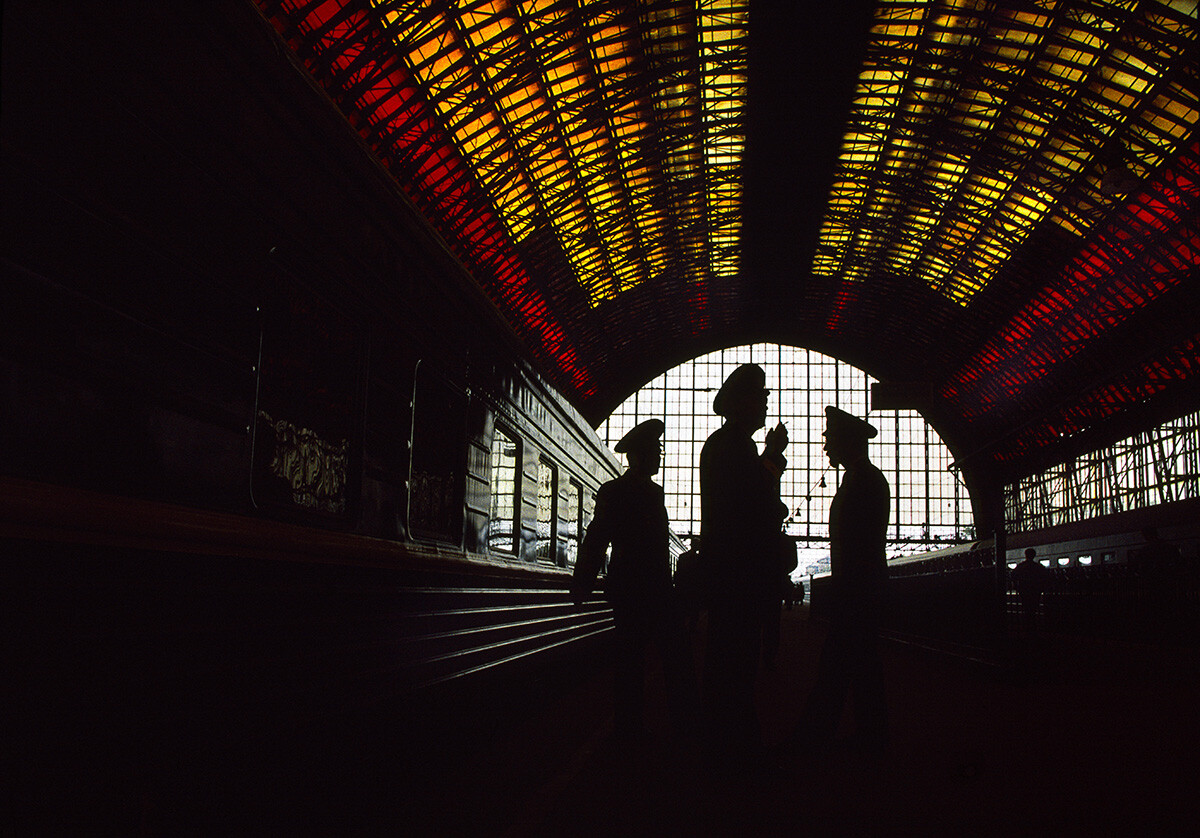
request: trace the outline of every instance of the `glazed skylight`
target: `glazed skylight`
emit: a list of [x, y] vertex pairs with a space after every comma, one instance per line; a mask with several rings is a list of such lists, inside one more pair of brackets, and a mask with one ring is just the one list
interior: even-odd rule
[[1192, 130], [1199, 112], [1194, 87], [1178, 69], [1196, 43], [1196, 0], [1106, 0], [1069, 6], [1052, 0], [1034, 0], [1009, 9], [981, 0], [882, 0], [878, 6], [814, 260], [814, 274], [855, 282], [901, 277], [921, 282], [965, 305], [991, 280], [1040, 224], [1053, 224], [1082, 238], [1102, 219], [1115, 198], [1171, 157]]
[[746, 3], [734, 0], [634, 5], [623, 3], [532, 0], [378, 2], [384, 29], [454, 145], [500, 219], [510, 241], [521, 249], [549, 235], [565, 255], [574, 279], [595, 304], [649, 279], [672, 275], [687, 282], [732, 274], [737, 271], [741, 202], [739, 170], [744, 142], [742, 123], [746, 82]]

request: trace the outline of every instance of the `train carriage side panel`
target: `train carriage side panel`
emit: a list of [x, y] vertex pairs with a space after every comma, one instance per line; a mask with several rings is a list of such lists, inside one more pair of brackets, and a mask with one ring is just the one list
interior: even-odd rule
[[[601, 602], [578, 609], [566, 598], [567, 567], [488, 549], [494, 432], [506, 426], [530, 463], [542, 454], [558, 465], [560, 494], [575, 479], [586, 525], [596, 487], [620, 468], [584, 421], [513, 353], [510, 330], [435, 233], [423, 224], [382, 166], [364, 166], [362, 142], [294, 66], [277, 61], [279, 44], [246, 3], [226, 3], [199, 10], [84, 10], [52, 25], [29, 3], [16, 39], [6, 6], [5, 69], [20, 67], [21, 87], [5, 84], [1, 184], [5, 245], [0, 312], [0, 544], [8, 556], [2, 581], [19, 605], [5, 614], [19, 649], [31, 733], [18, 755], [68, 782], [85, 776], [81, 797], [139, 811], [126, 775], [197, 755], [256, 757], [254, 746], [330, 736], [329, 725], [369, 707], [375, 720], [403, 717], [417, 727], [434, 694], [487, 699], [491, 683], [519, 684], [513, 673], [578, 654], [611, 628], [611, 614]], [[120, 740], [136, 744], [126, 765], [108, 767], [93, 757]], [[534, 533], [537, 496], [513, 505]], [[112, 56], [136, 56], [137, 72], [117, 73]]]

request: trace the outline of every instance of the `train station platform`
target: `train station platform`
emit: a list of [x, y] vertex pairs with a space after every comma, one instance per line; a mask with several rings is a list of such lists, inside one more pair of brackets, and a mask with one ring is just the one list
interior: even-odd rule
[[[883, 758], [867, 758], [846, 746], [821, 757], [799, 751], [756, 768], [728, 770], [707, 763], [697, 748], [670, 739], [658, 673], [648, 679], [650, 740], [635, 746], [619, 746], [612, 735], [609, 669], [599, 660], [572, 663], [512, 685], [507, 694], [491, 693], [473, 711], [455, 708], [457, 736], [436, 733], [415, 750], [380, 737], [341, 764], [336, 796], [324, 802], [319, 781], [302, 798], [303, 824], [321, 823], [344, 834], [553, 836], [689, 835], [694, 836], [951, 834], [964, 835], [1192, 835], [1200, 812], [1200, 665], [1194, 649], [1139, 646], [1057, 635], [1015, 637], [1011, 656], [1002, 662], [893, 638], [883, 648], [893, 745]], [[825, 627], [802, 608], [784, 612], [779, 664], [760, 678], [758, 704], [766, 742], [778, 742], [789, 732], [812, 681]]]
[[[705, 763], [698, 753], [659, 738], [638, 749], [620, 749], [602, 724], [532, 792], [482, 831], [511, 836], [608, 835], [1039, 835], [1193, 835], [1200, 812], [1200, 665], [1194, 649], [1142, 647], [1061, 636], [1041, 635], [1014, 639], [1013, 658], [1002, 662], [894, 638], [883, 649], [893, 745], [883, 758], [859, 755], [848, 744], [823, 757], [798, 751], [754, 769], [723, 770]], [[784, 612], [781, 655], [776, 670], [761, 674], [758, 701], [765, 741], [778, 742], [790, 731], [813, 680], [824, 628], [802, 609]], [[607, 703], [603, 677], [589, 687], [598, 716]], [[513, 753], [520, 753], [519, 741], [537, 736], [531, 731], [515, 735]], [[660, 715], [654, 730], [667, 729]]]
[[[661, 675], [652, 666], [648, 687], [648, 741], [623, 747], [612, 736], [610, 669], [602, 652], [448, 695], [431, 705], [380, 704], [334, 719], [217, 719], [201, 735], [180, 741], [170, 763], [133, 770], [133, 791], [97, 801], [108, 813], [39, 811], [36, 825], [107, 823], [126, 835], [311, 835], [496, 836], [519, 838], [560, 836], [989, 835], [1193, 835], [1200, 810], [1200, 665], [1194, 648], [1155, 647], [1052, 635], [1014, 638], [1012, 655], [1002, 661], [893, 638], [883, 647], [893, 746], [883, 757], [866, 757], [846, 745], [820, 757], [800, 749], [754, 767], [712, 766], [695, 745], [672, 740], [665, 717]], [[779, 742], [790, 729], [813, 679], [825, 627], [803, 608], [783, 612], [781, 653], [775, 670], [760, 675], [758, 704], [766, 743]]]

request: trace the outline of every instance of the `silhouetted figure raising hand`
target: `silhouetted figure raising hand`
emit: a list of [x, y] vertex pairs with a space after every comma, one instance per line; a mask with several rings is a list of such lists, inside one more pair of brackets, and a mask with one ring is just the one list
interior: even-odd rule
[[761, 456], [751, 435], [765, 424], [768, 396], [763, 369], [755, 364], [743, 364], [727, 377], [714, 400], [714, 411], [727, 421], [707, 439], [700, 456], [701, 514], [701, 556], [708, 588], [709, 621], [704, 680], [707, 722], [716, 758], [738, 760], [756, 755], [761, 745], [754, 691], [763, 634], [764, 616], [770, 606], [780, 607], [780, 530], [787, 511], [779, 496], [780, 477], [787, 463], [782, 454], [789, 440], [782, 423], [768, 433]]

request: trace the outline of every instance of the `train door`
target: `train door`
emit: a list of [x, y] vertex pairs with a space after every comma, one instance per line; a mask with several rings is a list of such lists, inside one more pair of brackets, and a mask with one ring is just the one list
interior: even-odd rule
[[467, 397], [431, 368], [418, 362], [414, 381], [408, 507], [409, 532], [416, 538], [461, 546], [463, 534], [463, 509], [466, 463], [466, 431]]

